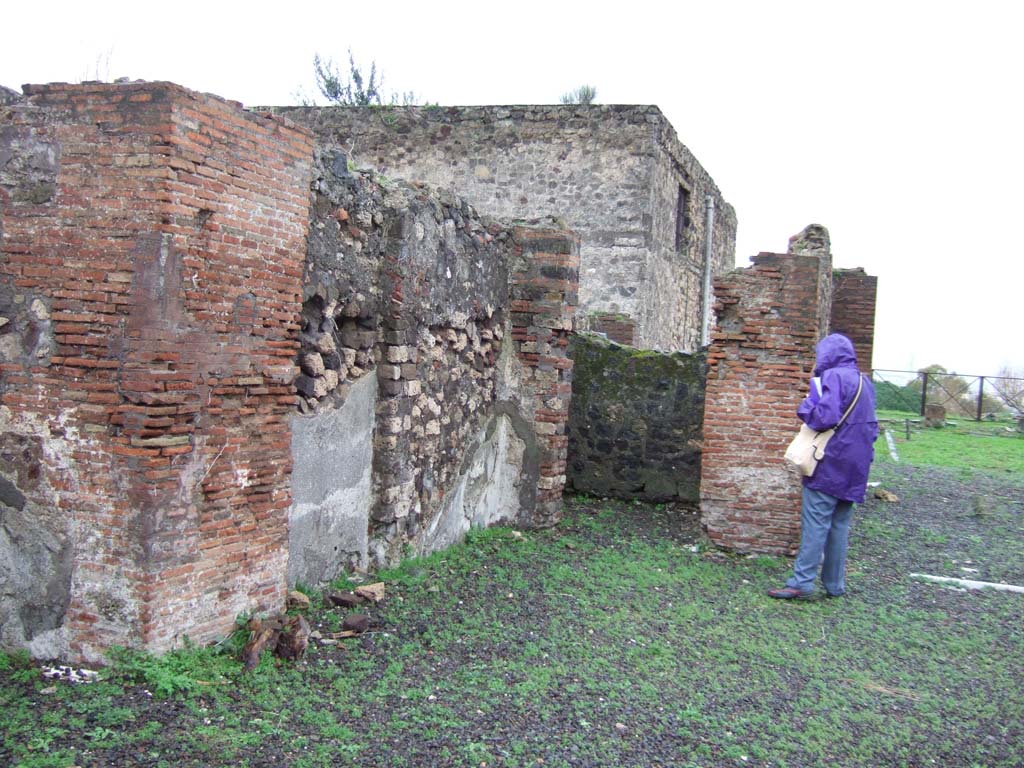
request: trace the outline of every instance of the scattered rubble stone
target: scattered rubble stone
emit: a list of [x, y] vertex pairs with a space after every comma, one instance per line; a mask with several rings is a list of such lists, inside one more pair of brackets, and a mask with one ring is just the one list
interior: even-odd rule
[[353, 614], [346, 617], [342, 625], [343, 631], [349, 631], [359, 633], [366, 632], [370, 626], [370, 620], [368, 616], [364, 614]]
[[242, 652], [242, 659], [247, 671], [252, 671], [259, 665], [263, 652], [270, 647], [276, 655], [283, 659], [292, 660], [300, 659], [305, 655], [311, 632], [308, 621], [302, 615], [286, 616], [277, 616], [264, 620], [259, 617], [253, 617], [249, 623], [250, 639]]
[[355, 590], [355, 594], [375, 603], [379, 602], [384, 599], [385, 591], [385, 585], [382, 581], [376, 583], [359, 587]]
[[366, 598], [352, 592], [333, 592], [327, 594], [327, 598], [330, 603], [337, 607], [346, 608], [352, 608], [365, 602]]
[[43, 667], [42, 672], [43, 677], [49, 679], [62, 681], [74, 684], [95, 682], [99, 677], [96, 671], [83, 668], [76, 668], [64, 665]]

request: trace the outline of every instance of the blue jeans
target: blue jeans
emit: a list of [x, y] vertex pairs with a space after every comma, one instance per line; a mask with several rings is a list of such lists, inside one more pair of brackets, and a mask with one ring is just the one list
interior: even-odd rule
[[826, 591], [833, 596], [845, 593], [845, 575], [849, 532], [854, 502], [842, 500], [826, 493], [804, 487], [803, 492], [801, 545], [794, 567], [794, 574], [787, 582], [787, 586], [807, 592], [813, 592], [819, 566]]

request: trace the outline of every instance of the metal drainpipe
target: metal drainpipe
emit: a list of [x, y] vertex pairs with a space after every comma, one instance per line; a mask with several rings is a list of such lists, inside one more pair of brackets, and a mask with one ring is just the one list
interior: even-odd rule
[[710, 344], [711, 317], [712, 279], [713, 237], [714, 212], [715, 208], [714, 199], [711, 195], [706, 195], [705, 258], [702, 297], [702, 347]]

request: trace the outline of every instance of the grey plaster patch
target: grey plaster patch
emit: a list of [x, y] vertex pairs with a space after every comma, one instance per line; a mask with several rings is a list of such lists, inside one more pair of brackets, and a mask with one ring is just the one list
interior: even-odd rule
[[34, 656], [57, 657], [66, 650], [64, 622], [70, 599], [70, 585], [72, 570], [72, 549], [68, 540], [58, 536], [41, 525], [32, 504], [21, 510], [6, 506], [0, 508], [0, 647], [21, 647], [28, 645]]
[[376, 377], [367, 376], [354, 383], [343, 406], [311, 417], [294, 417], [292, 425], [293, 483], [293, 504], [289, 518], [289, 553], [288, 582], [292, 585], [298, 582], [316, 585], [335, 578], [351, 567], [364, 568], [367, 562], [367, 536], [369, 512], [373, 504], [372, 471], [374, 416], [377, 388]]
[[0, 407], [0, 474], [3, 490], [0, 506], [0, 649], [27, 648], [35, 658], [57, 658], [67, 656], [69, 644], [66, 615], [71, 599], [74, 574], [74, 524], [57, 504], [58, 492], [50, 484], [50, 471], [58, 474], [73, 487], [77, 481], [71, 457], [70, 443], [78, 439], [70, 418], [58, 418], [55, 425], [33, 414], [16, 414], [6, 407]]
[[501, 523], [511, 523], [519, 517], [520, 505], [520, 490], [523, 480], [523, 467], [528, 445], [517, 435], [510, 416], [497, 414], [466, 467], [448, 501], [424, 533], [419, 546], [421, 554], [442, 550], [462, 540], [470, 528], [487, 527]]

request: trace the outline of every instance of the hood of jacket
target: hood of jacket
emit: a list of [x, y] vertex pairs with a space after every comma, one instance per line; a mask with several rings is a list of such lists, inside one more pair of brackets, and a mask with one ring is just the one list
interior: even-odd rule
[[816, 349], [816, 360], [815, 375], [820, 376], [826, 370], [839, 367], [851, 367], [856, 369], [858, 365], [854, 346], [850, 339], [841, 334], [831, 334], [819, 342]]

